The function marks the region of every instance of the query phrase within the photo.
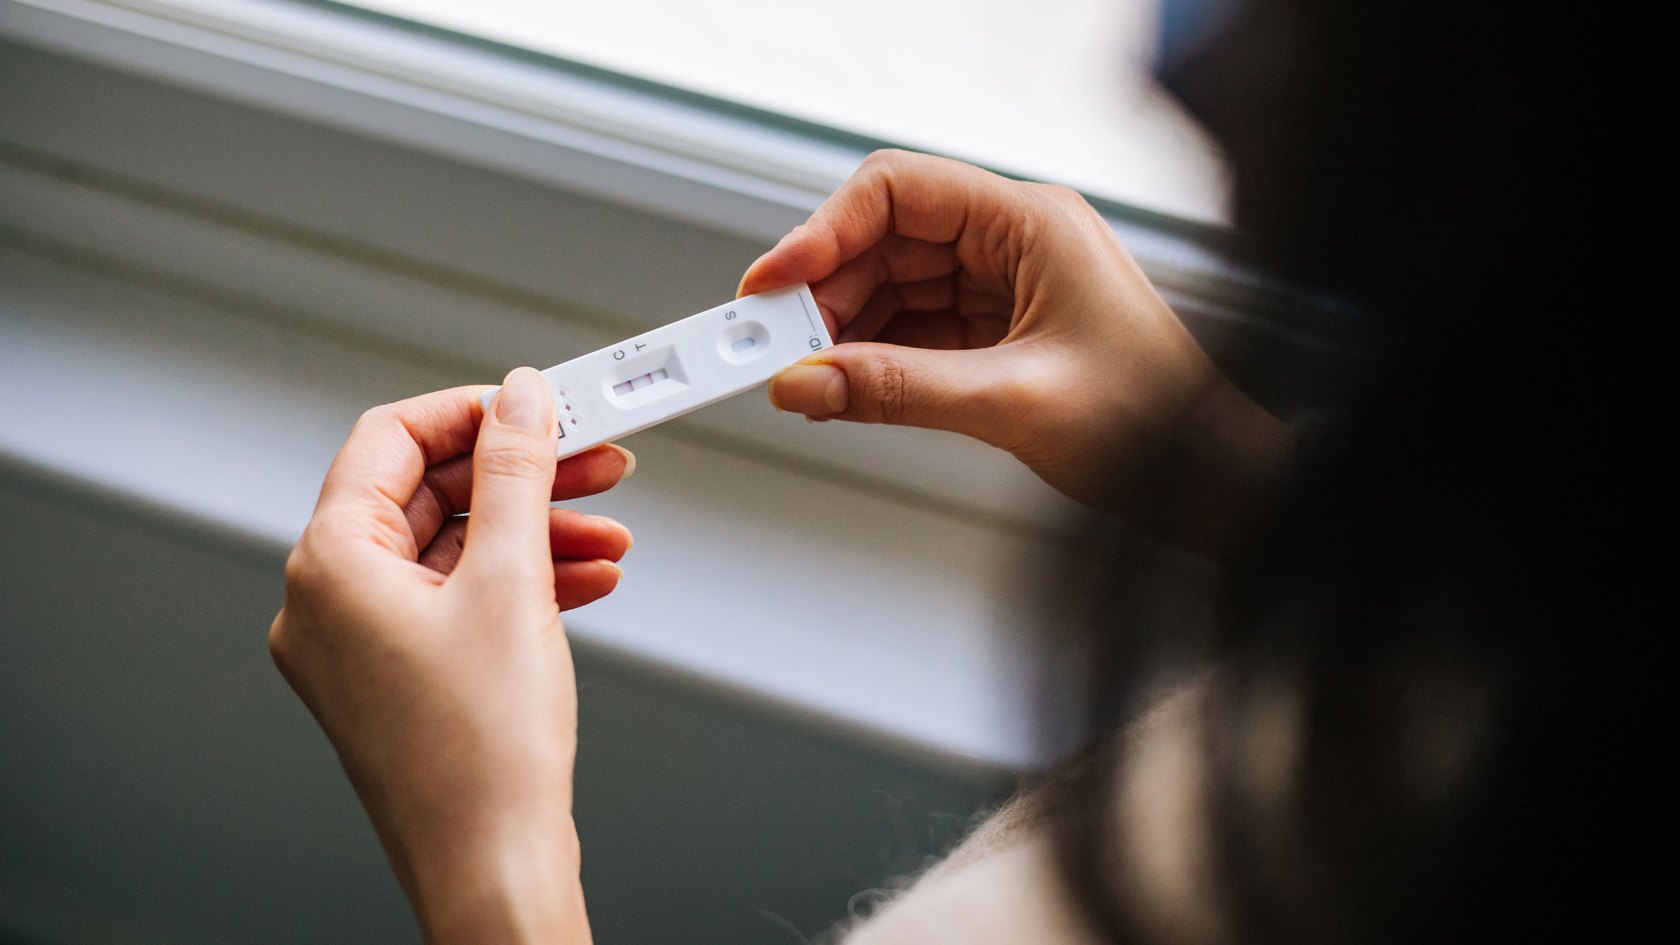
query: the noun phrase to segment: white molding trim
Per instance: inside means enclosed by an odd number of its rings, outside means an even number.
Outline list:
[[[809,212],[855,165],[861,154],[724,115],[713,114],[465,45],[283,0],[185,0],[178,2],[67,0],[5,0],[0,5],[0,32],[21,41],[300,117],[319,121],[718,229],[771,240]]]
[[[134,72],[584,193],[735,235],[772,241],[805,218],[866,156],[859,149],[498,54],[494,50],[286,0],[0,0],[0,35]],[[1258,277],[1191,239],[1111,217],[1110,222],[1147,271],[1181,285],[1198,280],[1254,283]]]

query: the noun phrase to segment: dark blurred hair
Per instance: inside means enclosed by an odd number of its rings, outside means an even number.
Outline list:
[[[1589,12],[1552,15],[1529,3],[1251,0],[1195,42],[1178,36],[1162,77],[1226,147],[1236,175],[1236,220],[1272,273],[1338,293],[1388,328],[1378,371],[1306,432],[1293,475],[1267,521],[1225,565],[1213,639],[1194,639],[1168,620],[1155,592],[1162,570],[1135,547],[1094,534],[1083,550],[1106,548],[1083,595],[1095,673],[1092,738],[1118,730],[1168,675],[1203,657],[1213,663],[1202,746],[1216,898],[1235,941],[1529,940],[1624,929],[1636,909],[1604,910],[1614,889],[1637,881],[1628,851],[1653,845],[1633,741],[1649,697],[1650,558],[1625,553],[1630,527],[1659,513],[1641,479],[1653,469],[1658,404],[1636,348],[1607,318],[1606,205],[1641,206],[1655,194],[1628,194],[1600,155],[1601,111],[1619,91]],[[1148,938],[1124,897],[1126,861],[1114,857],[1118,747],[1086,765],[1060,825],[1066,880],[1097,926],[1116,942]],[[1283,691],[1293,706],[1290,793],[1280,804],[1253,797],[1245,732],[1258,705]],[[1166,502],[1175,498],[1165,478],[1152,483]]]

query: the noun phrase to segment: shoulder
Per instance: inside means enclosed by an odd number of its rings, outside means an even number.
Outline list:
[[[1048,945],[1097,945],[1057,877],[1054,853],[1048,831],[1041,826],[1010,833],[1007,840],[983,845],[946,861],[843,940],[843,945],[925,945],[941,942],[981,945],[1032,942]],[[987,833],[984,826],[970,842]]]

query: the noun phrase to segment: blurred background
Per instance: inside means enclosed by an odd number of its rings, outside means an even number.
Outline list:
[[[371,0],[359,5],[263,0],[0,0],[0,732],[0,943],[415,941],[415,926],[329,746],[268,662],[264,635],[280,600],[280,564],[309,514],[322,472],[356,416],[368,406],[459,383],[495,383],[514,364],[547,366],[727,299],[746,264],[807,215],[875,146],[908,145],[1083,189],[1207,346],[1244,352],[1242,384],[1286,415],[1348,368],[1350,320],[1274,285],[1243,263],[1223,225],[1229,188],[1216,151],[1149,81],[1159,11],[1152,2],[883,0],[828,4]],[[638,537],[618,593],[567,618],[579,661],[583,727],[577,804],[595,932],[602,942],[805,942],[955,842],[974,817],[1067,748],[1041,738],[1047,681],[1038,667],[1039,613],[1074,510],[1005,457],[956,436],[783,418],[756,392],[635,436],[636,478],[580,507],[618,516]],[[1195,620],[1202,565],[1186,561],[1186,620]]]

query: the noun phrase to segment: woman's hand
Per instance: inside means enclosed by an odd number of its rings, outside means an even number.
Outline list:
[[[1009,451],[1052,486],[1087,505],[1115,505],[1168,539],[1199,550],[1218,550],[1282,463],[1289,442],[1285,426],[1249,401],[1215,368],[1096,212],[1078,194],[1065,188],[1012,181],[956,161],[903,152],[878,152],[813,215],[749,268],[739,289],[742,295],[807,281],[840,345],[812,356],[774,378],[769,393],[776,406],[815,418],[903,424],[961,432]],[[1170,454],[1177,489],[1189,489],[1193,519],[1149,522],[1159,484],[1145,474]]]
[[[523,367],[509,375],[488,416],[481,416],[478,387],[449,390],[370,410],[356,425],[327,475],[315,514],[287,563],[285,604],[269,632],[273,659],[333,742],[431,942],[586,942],[590,939],[578,877],[579,853],[571,812],[577,705],[572,664],[559,613],[611,592],[631,535],[616,521],[548,508],[548,501],[604,491],[634,469],[628,451],[602,447],[555,464],[553,399],[540,374]]]

